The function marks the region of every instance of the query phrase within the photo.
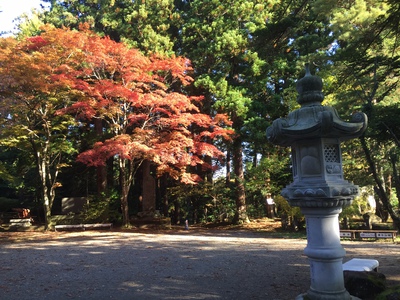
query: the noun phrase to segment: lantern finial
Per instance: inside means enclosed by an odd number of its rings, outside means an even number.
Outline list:
[[[306,72],[304,77],[297,82],[296,87],[299,94],[297,98],[297,102],[303,106],[320,105],[324,98],[322,91],[323,84],[322,79],[318,76],[311,74],[310,70],[310,66],[307,62],[305,65],[305,70]]]

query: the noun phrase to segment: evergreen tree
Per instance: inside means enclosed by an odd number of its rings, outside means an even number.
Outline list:
[[[181,2],[180,10],[183,21],[180,47],[183,55],[187,56],[193,63],[196,79],[195,84],[208,100],[211,114],[217,111],[229,114],[233,123],[232,126],[236,133],[234,141],[230,144],[235,178],[236,212],[234,222],[238,223],[248,221],[246,209],[246,197],[245,193],[243,159],[246,136],[246,124],[250,115],[250,110],[255,93],[262,94],[263,89],[258,81],[264,62],[251,47],[255,30],[265,27],[265,20],[271,17],[273,5],[279,2],[249,1],[196,1]]]
[[[350,2],[344,1],[341,6],[336,5],[336,1],[316,1],[314,6],[318,13],[329,17],[332,30],[331,34],[335,39],[332,55],[334,77],[331,87],[331,99],[335,99],[338,109],[347,114],[351,110],[359,108],[367,114],[369,119],[369,126],[366,132],[360,139],[360,148],[368,166],[366,174],[371,175],[374,180],[375,191],[379,199],[377,203],[377,212],[384,221],[389,213],[398,228],[400,224],[399,216],[391,204],[393,186],[398,184],[397,167],[398,163],[397,154],[399,132],[397,119],[393,117],[399,111],[398,98],[399,69],[400,65],[399,38],[399,2],[390,0],[386,1],[359,0]]]
[[[121,0],[41,0],[51,5],[49,11],[44,13],[43,22],[50,23],[58,27],[64,26],[77,29],[81,23],[86,23],[90,24],[92,30],[104,36],[109,36],[112,40],[124,42],[132,47],[142,50],[146,54],[172,54],[174,45],[174,35],[177,26],[175,25],[179,20],[179,15],[174,9],[174,0],[168,0],[163,1],[155,0],[141,1]]]

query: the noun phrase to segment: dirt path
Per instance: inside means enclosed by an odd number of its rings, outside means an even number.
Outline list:
[[[180,230],[159,233],[108,231],[93,231],[65,233],[0,233],[0,299],[152,299],[280,299],[285,300],[292,299],[309,288],[309,269],[307,259],[302,252],[306,244],[306,239],[282,239],[268,237],[267,233],[231,230]],[[398,265],[400,261],[400,246],[391,243],[343,242],[347,253],[346,260],[355,257],[375,257],[381,262],[380,271],[386,275],[391,284],[400,284]]]

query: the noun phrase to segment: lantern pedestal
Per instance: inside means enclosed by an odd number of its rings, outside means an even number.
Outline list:
[[[350,295],[344,287],[343,271],[342,267],[345,251],[340,242],[340,231],[338,217],[343,208],[339,207],[332,207],[330,208],[301,208],[302,213],[305,215],[307,232],[307,246],[304,251],[310,262],[310,268],[311,286],[307,293],[298,296],[295,300],[362,300]]]
[[[338,216],[341,211],[341,207],[336,207],[332,208],[301,208],[302,213],[306,216],[307,240],[307,246],[304,251],[310,262],[310,269],[311,285],[307,295],[308,299],[322,300],[351,299],[350,295],[344,287],[344,283],[342,265],[345,252],[340,242],[340,236]]]

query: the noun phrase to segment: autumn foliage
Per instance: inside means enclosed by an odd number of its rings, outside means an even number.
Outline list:
[[[40,79],[38,85],[44,90],[57,90],[61,96],[69,98],[64,107],[58,114],[72,113],[81,121],[100,119],[107,124],[106,129],[112,134],[112,138],[94,143],[93,148],[79,155],[78,160],[88,165],[96,166],[104,164],[109,157],[118,156],[124,159],[135,160],[149,159],[158,165],[158,174],[166,173],[189,184],[198,180],[195,174],[189,174],[187,167],[201,164],[206,168],[211,167],[202,159],[206,156],[219,157],[223,154],[209,142],[218,137],[229,138],[230,131],[220,126],[230,124],[223,115],[218,115],[213,118],[198,111],[202,99],[198,97],[188,97],[183,91],[184,87],[192,82],[190,63],[187,59],[180,57],[161,58],[156,56],[147,58],[136,49],[130,49],[122,43],[117,43],[106,37],[102,38],[82,26],[81,31],[75,31],[46,27],[41,35],[29,38],[18,44],[27,52],[35,52],[36,60],[43,59],[42,63],[35,66],[39,72],[44,72],[47,78],[40,78],[34,74],[27,74],[26,81],[29,85]]]
[[[59,44],[66,40],[70,44],[61,46],[79,59],[60,66],[58,74],[53,76],[54,81],[78,91],[82,93],[81,97],[71,105],[64,109],[62,113],[72,113],[82,120],[102,119],[106,124],[106,128],[111,134],[111,138],[94,144],[93,148],[80,154],[78,160],[88,165],[103,165],[108,158],[115,156],[125,159],[139,161],[146,159],[156,164],[158,175],[167,174],[186,183],[194,183],[200,179],[194,174],[190,174],[188,167],[200,164],[206,168],[211,168],[204,161],[204,156],[219,157],[223,154],[210,142],[218,137],[229,138],[230,131],[221,126],[229,123],[223,115],[218,115],[213,118],[200,112],[198,107],[201,103],[201,98],[186,96],[183,90],[185,86],[191,83],[192,79],[189,75],[191,68],[188,60],[181,57],[161,58],[155,56],[148,58],[135,49],[130,49],[123,44],[115,42],[107,37],[103,38],[88,31],[72,32],[68,30],[49,29],[41,37],[46,40],[55,35],[74,35],[73,39],[58,38]],[[42,45],[42,41],[37,42]]]
[[[186,183],[196,183],[200,178],[190,171],[195,167],[211,168],[204,158],[209,157],[217,158],[222,156],[222,152],[213,145],[213,140],[217,138],[229,139],[231,131],[225,128],[230,124],[224,115],[209,116],[201,113],[202,98],[190,96],[185,93],[185,87],[192,83],[190,62],[182,57],[146,57],[139,50],[130,48],[107,37],[100,37],[89,30],[87,25],[82,25],[79,31],[44,26],[41,35],[19,41],[13,38],[1,40],[2,73],[10,76],[2,76],[2,93],[8,93],[8,101],[20,101],[39,113],[47,110],[47,115],[43,116],[42,123],[55,119],[63,120],[66,116],[72,116],[80,124],[91,124],[100,119],[105,138],[94,143],[91,148],[78,155],[78,161],[91,166],[101,166],[111,157],[137,163],[147,159],[157,166],[157,175],[168,174],[173,178]],[[17,112],[13,111],[13,120],[18,123]]]

